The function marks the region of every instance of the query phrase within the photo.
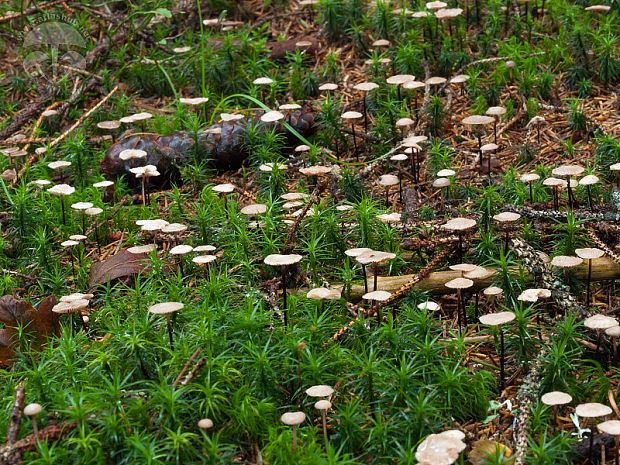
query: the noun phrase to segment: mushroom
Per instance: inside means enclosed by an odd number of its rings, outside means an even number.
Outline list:
[[[378,279],[378,266],[391,260],[397,256],[394,253],[378,251],[370,250],[359,255],[355,257],[358,262],[363,265],[373,264],[374,283],[373,287],[373,291],[377,291]]]
[[[370,292],[363,295],[362,298],[371,302],[371,311],[375,312],[377,323],[380,326],[382,318],[380,309],[376,307],[376,302],[383,302],[389,300],[392,295],[390,292],[381,290],[376,290],[371,292]]]
[[[567,282],[569,278],[569,271],[570,269],[580,265],[583,263],[583,259],[579,258],[579,257],[558,255],[552,258],[551,263],[552,266],[563,269],[564,273],[564,277]]]
[[[596,403],[585,403],[577,405],[575,412],[578,416],[587,419],[604,417],[612,413],[612,409],[604,404]],[[589,450],[588,455],[590,460],[592,460],[592,456],[594,435],[594,429],[592,429],[590,433]]]
[[[568,195],[568,205],[571,210],[575,204],[574,198],[572,192],[572,185],[571,180],[573,176],[577,176],[581,175],[584,171],[584,167],[577,165],[562,165],[552,170],[552,175],[559,177],[568,179],[567,183]]]
[[[197,422],[197,426],[203,431],[206,432],[206,431],[214,426],[214,424],[212,420],[208,418],[203,418]]]
[[[495,271],[488,270],[483,267],[477,266],[475,268],[469,271],[463,272],[463,277],[469,279],[474,280],[482,280],[487,278],[493,275]],[[479,293],[477,289],[475,292],[475,318],[478,319],[479,301]]]
[[[288,324],[287,291],[287,270],[288,266],[298,263],[303,258],[301,255],[293,254],[284,255],[280,254],[271,254],[264,258],[264,263],[271,266],[280,267],[282,272],[281,274],[282,278],[283,299],[282,303],[283,311],[283,318],[285,329]]]
[[[602,257],[605,253],[601,250],[597,248],[582,248],[578,249],[575,249],[575,254],[580,258],[584,260],[588,260],[587,288],[586,299],[586,306],[590,307],[590,298],[591,294],[590,290],[591,286],[592,264],[592,260]]]
[[[473,115],[467,117],[462,120],[463,124],[470,126],[472,126],[473,131],[478,141],[478,150],[480,158],[480,167],[482,167],[482,151],[481,153],[482,141],[481,139],[485,126],[494,122],[495,122],[495,118],[489,116],[481,115]]]
[[[170,346],[172,351],[174,347],[173,342],[173,328],[175,317],[177,312],[184,308],[184,304],[179,302],[163,302],[151,306],[148,310],[149,313],[157,315],[166,315],[166,320]]]
[[[440,227],[446,230],[457,234],[459,239],[458,248],[458,260],[460,261],[463,256],[463,236],[465,232],[470,230],[476,226],[477,222],[473,219],[458,217],[450,220]]]
[[[533,203],[533,182],[537,181],[541,178],[538,174],[534,173],[528,173],[521,176],[520,179],[521,182],[528,184],[529,190],[530,202]]]
[[[332,403],[326,399],[321,399],[314,404],[314,407],[321,412],[322,424],[324,439],[326,446],[328,442],[327,429],[327,424],[326,415],[327,411],[332,407]]]
[[[461,452],[467,447],[463,440],[466,436],[461,432],[457,430],[450,430],[437,434],[432,434],[426,437],[418,446],[416,450],[415,457],[419,465],[452,465],[457,461]]]
[[[504,230],[505,236],[504,254],[507,254],[509,249],[510,234],[511,230],[521,217],[521,215],[517,213],[511,212],[502,212],[493,216],[493,220],[497,223],[500,228]]]
[[[65,202],[65,197],[70,195],[75,192],[75,188],[66,184],[59,184],[52,187],[47,190],[50,194],[55,195],[60,197],[62,217],[62,221],[63,225],[66,225]]]
[[[389,198],[389,191],[390,187],[394,186],[399,184],[399,179],[396,175],[386,174],[385,175],[381,175],[378,181],[378,184],[385,189],[385,202],[387,207],[391,206],[390,205]]]
[[[31,403],[26,405],[23,410],[23,414],[31,419],[35,441],[38,441],[39,437],[38,427],[36,417],[43,411],[43,407],[37,403]]]
[[[275,123],[285,118],[284,114],[283,114],[279,111],[273,110],[265,113],[260,117],[260,120],[265,123]]]
[[[446,288],[456,290],[457,294],[457,322],[460,332],[462,326],[467,327],[467,318],[466,309],[463,304],[462,295],[462,290],[473,287],[474,283],[471,279],[461,277],[453,279],[445,283]],[[462,307],[463,320],[461,320],[461,309]]]
[[[218,194],[222,195],[224,199],[224,209],[228,215],[228,205],[227,201],[228,197],[228,194],[232,193],[236,189],[235,185],[228,183],[222,183],[224,184],[219,184],[212,187],[212,190]]]
[[[579,180],[578,184],[586,187],[587,194],[590,211],[594,212],[593,208],[593,204],[591,190],[591,186],[597,184],[599,180],[598,176],[591,174],[585,176]]]
[[[355,111],[347,111],[341,115],[341,118],[346,121],[350,121],[351,128],[354,147],[354,153],[357,161],[359,162],[359,155],[356,136],[354,121],[364,116],[360,113]]]
[[[559,211],[559,189],[567,186],[568,183],[564,180],[553,177],[549,177],[543,181],[543,185],[553,188],[552,189],[554,201],[554,209]]]
[[[399,182],[399,199],[401,203],[403,201],[402,192],[402,168],[401,163],[406,162],[409,158],[406,154],[400,153],[401,154],[396,154],[390,157],[390,160],[396,163],[399,174],[398,178]]]
[[[86,222],[85,215],[86,217],[85,211],[93,207],[93,203],[89,202],[78,202],[71,205],[71,208],[80,212],[81,216],[82,230],[82,234],[86,235]]]
[[[141,180],[142,198],[143,206],[150,202],[149,197],[149,193],[147,188],[148,184],[148,179],[151,177],[156,177],[160,175],[160,173],[155,165],[149,165],[151,164],[139,167],[130,168],[130,172],[134,174],[136,178]]]
[[[320,309],[322,313],[324,310],[324,304],[325,300],[337,300],[341,298],[341,292],[336,289],[331,289],[323,287],[319,287],[310,290],[306,295],[307,299],[316,300],[320,302]]]
[[[177,245],[173,247],[169,250],[169,254],[173,256],[177,256],[178,258],[179,268],[182,276],[184,275],[183,264],[183,256],[193,251],[193,247],[185,244],[180,244],[182,245]]]
[[[387,84],[391,85],[395,85],[397,89],[397,98],[399,102],[401,99],[401,94],[400,87],[407,83],[407,82],[415,80],[415,76],[411,75],[404,74],[402,75],[397,75],[391,76],[386,79]]]
[[[502,325],[514,320],[516,316],[515,313],[508,311],[503,312],[491,313],[480,317],[480,322],[485,325],[492,326],[497,326],[500,336],[500,371],[499,384],[500,392],[503,391],[505,382],[505,353],[504,335]]]
[[[115,142],[115,135],[116,131],[120,128],[121,122],[117,120],[112,120],[110,121],[102,121],[97,123],[97,128],[101,129],[101,130],[109,132],[112,139],[112,142]]]
[[[553,419],[554,423],[557,427],[557,420],[558,406],[568,404],[572,402],[572,398],[569,394],[559,391],[554,391],[543,394],[541,398],[542,404],[553,407],[553,412],[554,417]]]
[[[402,87],[407,90],[412,90],[414,95],[414,104],[413,106],[416,118],[416,123],[419,117],[418,100],[418,89],[422,89],[426,87],[426,83],[419,81],[407,81]]]
[[[612,348],[612,354],[611,361],[616,361],[617,357],[617,341],[620,336],[620,326],[616,325],[618,326],[613,326],[609,328],[605,329],[605,334],[610,336],[611,340]]]
[[[344,252],[347,257],[356,258],[360,256],[367,252],[371,252],[373,249],[362,247],[364,248],[354,248],[348,249]],[[357,261],[360,263],[364,280],[364,292],[367,293],[368,291],[368,284],[367,280],[366,263]]]
[[[597,425],[597,429],[602,433],[608,434],[614,437],[614,453],[615,461],[616,465],[618,465],[619,460],[618,457],[619,453],[620,435],[620,420],[608,420]],[[603,448],[606,446],[602,445],[601,447]]]
[[[282,415],[280,419],[282,423],[288,426],[292,426],[292,453],[295,453],[297,448],[297,433],[296,429],[298,425],[299,425],[305,421],[306,417],[305,413],[300,411],[294,412],[287,412]]]
[[[497,144],[497,124],[500,117],[504,115],[507,111],[505,107],[499,106],[495,106],[487,108],[486,115],[494,117],[494,143]]]
[[[360,91],[364,94],[362,99],[364,123],[364,127],[365,133],[368,133],[368,125],[367,104],[366,99],[369,92],[379,87],[379,85],[375,83],[371,82],[365,82],[357,84],[353,88],[356,90]]]
[[[496,151],[500,147],[495,143],[489,143],[483,145],[480,149],[480,156],[482,157],[484,153],[488,152],[487,159],[487,166],[489,184],[491,182],[492,168],[491,163],[492,157],[491,153]]]
[[[449,178],[439,177],[433,181],[432,186],[434,189],[444,190],[440,197],[440,208],[443,212],[444,208],[445,201],[448,197],[448,192],[451,182]]]
[[[488,298],[488,299],[490,303],[494,303],[499,299],[500,299],[503,294],[503,290],[499,287],[495,286],[489,286],[483,290],[483,295]]]
[[[602,331],[615,326],[619,325],[618,321],[615,318],[600,314],[596,314],[587,318],[583,321],[584,327],[595,330],[597,334],[597,339],[596,352],[600,351],[599,350],[602,335]]]

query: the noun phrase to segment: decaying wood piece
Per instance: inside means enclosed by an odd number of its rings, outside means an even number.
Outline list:
[[[411,286],[411,289],[426,291],[436,294],[446,294],[454,292],[445,287],[445,283],[455,278],[462,277],[462,273],[458,271],[447,270],[443,271],[432,272]],[[602,281],[620,278],[620,264],[615,263],[612,259],[605,256],[592,261],[592,281]],[[413,274],[396,276],[378,276],[378,289],[394,293],[404,286],[408,285],[417,275]],[[490,276],[483,279],[475,280],[473,289],[480,289],[490,286],[494,281],[497,271],[494,271]],[[356,283],[351,286],[351,300],[359,300],[364,293],[364,283]],[[571,270],[571,274],[580,279],[586,279],[588,268],[587,264],[583,264]],[[526,281],[532,282],[536,280],[535,275],[528,271],[524,274]],[[521,271],[516,267],[510,267],[511,272],[516,276]],[[341,283],[335,283],[331,286],[340,290],[344,287]],[[297,291],[306,293],[307,289]]]
[[[22,465],[22,453],[35,449],[36,441],[34,435],[30,435],[12,444],[0,447],[0,465]],[[47,426],[38,432],[38,441],[47,442],[56,440],[66,435],[76,427],[78,423],[61,423]]]
[[[7,434],[7,444],[10,445],[14,444],[17,440],[19,432],[24,404],[25,396],[25,384],[22,380],[17,386],[15,392],[15,399],[10,418],[10,422]]]

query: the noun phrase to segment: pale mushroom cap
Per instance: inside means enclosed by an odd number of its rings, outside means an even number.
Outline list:
[[[562,165],[557,167],[552,170],[552,174],[555,176],[564,177],[573,176],[577,176],[581,175],[584,171],[584,167],[577,165]]]
[[[521,176],[520,179],[521,182],[528,183],[537,181],[541,178],[538,174],[534,173],[526,173]]]
[[[141,230],[146,232],[159,231],[169,224],[166,220],[160,219],[154,219],[150,220],[144,220],[139,223],[138,221],[135,223],[141,226]]]
[[[124,161],[134,159],[139,159],[146,158],[147,156],[147,152],[143,150],[137,149],[125,149],[119,153],[119,158]]]
[[[447,7],[447,3],[446,3],[442,1],[434,1],[430,2],[427,2],[425,5],[427,9],[434,10],[438,10]]]
[[[579,417],[586,418],[593,418],[602,417],[608,415],[612,413],[612,409],[604,404],[596,403],[585,403],[577,405],[575,412]]]
[[[149,253],[155,250],[156,250],[157,246],[156,244],[146,244],[148,245],[137,246],[131,247],[127,249],[128,252],[132,254],[140,254]]]
[[[620,171],[620,163],[616,163],[609,166],[610,171]]]
[[[380,86],[379,85],[373,82],[364,82],[358,84],[353,87],[353,89],[364,92],[368,92],[378,88]]]
[[[496,221],[502,223],[512,223],[518,221],[521,217],[521,215],[517,213],[511,212],[501,212],[501,213],[494,215],[493,218]]]
[[[448,177],[455,176],[457,172],[451,169],[443,169],[437,172],[437,174],[438,177]]]
[[[102,121],[98,123],[97,122],[97,127],[101,129],[110,130],[118,129],[120,127],[121,123],[120,121],[116,120],[112,120],[108,121]]]
[[[336,289],[331,289],[323,287],[318,287],[320,288],[315,288],[310,290],[306,295],[307,298],[315,300],[333,300],[341,298],[341,292]]]
[[[572,402],[572,398],[569,394],[559,391],[553,391],[544,394],[541,398],[542,403],[548,406],[564,405]]]
[[[33,181],[32,180],[31,184],[41,187],[46,186],[51,184],[51,181],[42,179],[37,180]]]
[[[459,74],[451,78],[449,82],[453,84],[460,84],[465,82],[469,80],[471,76],[463,74]]]
[[[88,239],[86,235],[78,234],[76,234],[74,235],[69,236],[69,239],[76,241],[80,241]]]
[[[296,254],[290,254],[286,255],[278,254],[271,254],[264,258],[264,263],[268,265],[275,266],[286,266],[291,265],[297,263],[302,260],[303,256]]]
[[[338,89],[338,85],[334,83],[323,83],[319,88],[320,91],[333,91]]]
[[[495,272],[482,267],[476,267],[476,269],[463,273],[463,277],[474,280],[477,279],[484,279],[489,277],[493,275]]]
[[[410,16],[413,18],[422,18],[427,17],[430,15],[429,12],[425,11],[417,11],[419,12],[415,12]]]
[[[513,312],[507,311],[501,312],[487,314],[480,317],[479,319],[482,324],[492,326],[496,326],[504,324],[509,322],[515,319],[516,315]]]
[[[346,111],[348,112],[344,112],[341,116],[341,118],[347,120],[351,120],[358,119],[363,117],[363,114],[359,112],[355,111]]]
[[[597,259],[603,256],[606,253],[600,249],[596,248],[580,248],[575,250],[575,254],[579,257],[585,260]]]
[[[620,337],[620,326],[612,326],[612,327],[605,329],[605,334],[613,338]]]
[[[379,40],[375,40],[372,44],[373,47],[388,47],[392,44],[391,43],[389,40],[385,39],[377,39]]]
[[[185,232],[188,228],[188,226],[183,224],[177,223],[170,223],[161,228],[161,232],[171,234],[177,233]]]
[[[259,170],[263,172],[272,172],[275,168],[279,170],[284,170],[288,168],[288,165],[281,163],[273,163],[269,162],[271,163],[266,163],[262,164],[259,166]]]
[[[475,220],[467,218],[453,218],[440,227],[450,231],[463,231],[474,228],[478,224]]]
[[[258,85],[269,85],[273,83],[274,82],[273,79],[272,79],[268,77],[260,77],[254,80],[253,79],[253,84]]]
[[[180,302],[162,302],[149,307],[148,312],[154,314],[166,314],[173,313],[179,311],[184,308],[184,304]]]
[[[485,144],[480,147],[480,151],[484,153],[489,152],[491,152],[496,150],[500,147],[497,144],[493,143],[487,143],[489,144]]]
[[[282,200],[292,201],[301,200],[305,199],[309,197],[309,195],[305,193],[295,192],[292,192],[281,195]]]
[[[214,425],[213,421],[211,419],[207,418],[202,418],[204,419],[199,420],[197,424],[200,429],[207,430],[213,427]]]
[[[543,180],[543,185],[550,187],[565,187],[567,186],[567,182],[561,179],[553,177],[549,177]]]
[[[180,47],[176,47],[171,50],[175,53],[184,53],[188,52],[193,49],[192,48],[191,46],[184,46]]]
[[[573,256],[567,256],[559,255],[554,257],[551,261],[551,265],[561,268],[570,268],[575,267],[583,263],[583,259]]]
[[[395,126],[400,127],[406,127],[414,124],[416,122],[413,119],[406,117],[398,119],[395,123]]]
[[[437,188],[438,189],[443,189],[444,187],[448,187],[451,183],[452,184],[448,178],[438,178],[433,181],[433,187]]]
[[[447,80],[446,78],[437,76],[433,76],[425,80],[425,83],[432,86],[444,84]]]
[[[89,300],[93,298],[95,296],[92,294],[75,293],[60,297],[60,302],[72,302],[78,300]]]
[[[112,186],[114,183],[113,181],[105,180],[93,184],[93,187],[98,188],[104,188]]]
[[[102,213],[103,213],[104,210],[102,208],[96,207],[92,207],[85,210],[84,213],[89,216],[96,216]]]
[[[192,98],[180,98],[179,101],[180,103],[192,106],[195,106],[203,104],[208,102],[210,98],[202,97],[196,97]]]
[[[299,171],[302,174],[308,176],[323,176],[331,173],[333,168],[331,167],[320,165],[312,165],[314,166],[300,168]]]
[[[328,410],[332,407],[332,403],[326,399],[321,399],[314,404],[314,407],[318,410]]]
[[[308,396],[313,397],[328,397],[333,394],[334,390],[331,386],[325,385],[316,385],[312,386],[305,391]]]
[[[85,299],[77,299],[69,301],[62,301],[52,307],[52,312],[59,314],[75,313],[82,309],[87,308],[89,304],[89,301]]]
[[[504,115],[507,111],[507,109],[501,106],[491,106],[493,107],[489,107],[485,113],[490,116],[500,116]]]
[[[303,152],[301,153],[310,151],[310,146],[301,144],[295,147],[294,151],[298,153]]]
[[[376,301],[385,301],[389,299],[392,295],[390,292],[382,290],[378,290],[376,291],[372,291],[365,294],[361,297],[365,300]]]
[[[272,110],[272,111],[267,112],[260,117],[260,120],[263,122],[269,123],[278,121],[284,119],[285,116],[280,112],[276,110]]]
[[[48,189],[47,192],[54,195],[61,196],[67,196],[72,194],[75,192],[75,188],[66,184],[58,184]]]
[[[441,309],[441,306],[437,303],[433,301],[426,301],[417,305],[418,310],[422,310],[437,311]]]
[[[455,18],[459,16],[464,12],[461,8],[445,8],[437,11],[435,13],[436,18],[440,20],[446,20]]]
[[[424,82],[412,80],[405,83],[403,86],[404,89],[413,90],[423,88],[427,86]]]
[[[413,135],[407,137],[402,141],[402,145],[406,147],[409,144],[418,144],[422,142],[428,141],[428,137],[423,135]]]
[[[306,418],[305,412],[297,411],[295,412],[287,412],[283,414],[280,418],[281,422],[289,426],[296,426],[304,422]]]
[[[60,245],[65,248],[70,247],[72,247],[80,244],[80,242],[76,240],[68,240],[61,242],[61,244]]]
[[[591,174],[585,176],[579,180],[579,185],[586,186],[597,184],[600,180],[598,176]]]
[[[344,254],[350,257],[355,258],[362,255],[367,252],[371,252],[373,250],[369,248],[351,248],[353,249],[349,249],[345,250]]]
[[[55,170],[61,169],[66,167],[71,166],[71,162],[62,160],[58,160],[58,161],[51,162],[47,165],[50,169]]]
[[[600,314],[596,314],[585,319],[583,323],[586,328],[598,330],[605,330],[612,327],[619,325],[618,321],[614,318],[609,316]]]
[[[384,187],[394,186],[399,184],[399,179],[397,176],[389,174],[384,174],[386,175],[381,175],[378,181],[378,184]]]
[[[212,190],[218,193],[230,193],[234,191],[236,187],[232,184],[228,183],[222,183],[224,184],[219,184],[212,187]]]
[[[151,113],[147,112],[139,112],[131,116],[134,122],[137,121],[141,121],[150,119],[154,116]]]
[[[386,82],[391,85],[401,85],[409,81],[411,81],[415,80],[415,76],[406,74],[402,74],[404,75],[397,75],[391,76],[386,79]]]
[[[608,420],[597,425],[597,429],[601,432],[614,436],[620,436],[620,420]]]
[[[406,161],[410,158],[405,154],[397,154],[390,157],[390,160],[398,162],[402,161]]]
[[[220,116],[221,120],[224,122],[236,121],[240,120],[244,118],[244,115],[238,114],[225,113],[221,113]]]
[[[394,213],[385,214],[381,214],[377,215],[377,219],[378,219],[382,222],[388,224],[392,224],[399,223],[402,221],[402,217],[401,213],[394,212]]]
[[[94,205],[90,202],[76,202],[78,203],[73,203],[71,206],[72,209],[79,210],[86,210],[93,207]]]
[[[336,206],[336,210],[340,212],[344,212],[352,210],[354,208],[352,205],[348,205],[344,204],[346,205],[338,205]]]
[[[610,11],[611,10],[611,6],[607,5],[593,5],[585,8],[585,11],[606,13]]]
[[[417,447],[415,457],[420,465],[451,465],[457,461],[460,453],[466,448],[466,444],[459,438],[450,434],[441,434],[431,434]]]
[[[240,211],[241,214],[248,215],[255,215],[262,214],[266,213],[267,209],[267,205],[263,204],[252,204],[245,207],[243,207]]]
[[[474,125],[486,125],[490,124],[494,122],[494,118],[490,116],[482,115],[473,115],[471,116],[466,117],[462,120],[463,124],[476,126]]]
[[[205,254],[207,255],[200,255],[192,258],[192,262],[195,264],[200,265],[205,265],[211,263],[217,259],[217,255],[211,255]]]
[[[182,244],[171,248],[169,252],[172,255],[184,255],[193,251],[193,247],[189,245]]]
[[[370,263],[379,264],[387,262],[395,258],[397,254],[387,252],[371,250],[361,254],[356,257],[356,261],[360,263],[365,265]]]
[[[201,252],[199,253],[206,252],[211,252],[216,250],[217,249],[215,246],[209,245],[200,245],[195,247],[194,248],[194,252]]]
[[[517,300],[527,302],[533,303],[537,302],[541,298],[549,298],[551,295],[551,291],[547,289],[534,288],[530,288],[523,291],[517,298]]]
[[[478,266],[473,264],[465,263],[462,263],[458,264],[450,265],[449,268],[450,269],[454,271],[469,272],[473,271],[478,268]]]
[[[471,287],[475,284],[474,283],[471,279],[465,278],[455,278],[445,283],[445,287],[449,288],[450,289],[466,289]]]
[[[503,294],[503,289],[500,288],[496,286],[489,286],[483,290],[483,294],[490,297],[493,296],[498,296]]]
[[[43,411],[43,407],[40,404],[36,403],[30,403],[24,407],[23,412],[24,415],[29,417],[38,415],[39,414]]]

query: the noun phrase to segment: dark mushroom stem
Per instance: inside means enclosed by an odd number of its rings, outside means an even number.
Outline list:
[[[173,327],[175,316],[174,314],[170,315],[171,314],[168,314],[166,319],[168,336],[169,338],[169,342],[171,350],[175,349],[174,348],[173,333]]]
[[[378,265],[376,262],[373,267],[373,291],[377,291],[378,283]]]
[[[591,293],[591,285],[592,263],[592,259],[588,259],[588,272],[587,276],[586,293],[586,307],[590,307]]]
[[[351,126],[352,136],[353,140],[355,157],[357,162],[359,162],[359,154],[356,137],[355,127],[353,122],[352,121]]]
[[[498,327],[500,338],[500,380],[499,384],[500,392],[503,391],[505,383],[505,350],[504,333],[501,324]]]
[[[368,283],[366,265],[362,264],[361,264],[363,277],[364,279],[364,287],[365,293],[368,293]]]
[[[66,225],[66,218],[65,205],[65,201],[64,196],[61,196],[60,199],[61,205],[62,221],[63,225]]]
[[[531,182],[528,183],[529,189],[530,202],[533,203],[533,182],[529,181]]]
[[[326,447],[328,443],[327,426],[326,410],[322,408],[321,413],[322,418],[323,434]]]
[[[367,110],[366,95],[364,95],[362,101],[363,108],[364,122],[364,129],[365,133],[368,133],[368,121]]]
[[[594,431],[594,427],[592,427],[590,432],[589,443],[588,460],[589,464],[592,460],[593,447],[594,441],[594,437],[595,433]]]
[[[287,267],[283,265],[282,270],[282,290],[283,294],[282,299],[282,305],[283,321],[286,329],[288,325],[288,320],[287,297]],[[295,429],[292,430],[295,431]]]
[[[462,324],[461,317],[461,303],[462,305],[461,290],[457,288],[457,323],[459,330],[459,334],[461,331]]]
[[[567,185],[568,201],[568,205],[569,209],[573,210],[573,197],[571,183],[571,177],[569,176]]]

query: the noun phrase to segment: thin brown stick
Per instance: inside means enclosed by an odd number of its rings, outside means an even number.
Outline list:
[[[181,381],[182,380],[193,361],[199,356],[202,350],[199,346],[195,351],[190,357],[174,381],[172,385],[177,386]]]
[[[7,434],[7,444],[10,445],[14,444],[17,440],[22,416],[25,398],[25,383],[22,381],[16,386],[15,401],[11,412],[10,421]]]
[[[206,364],[207,358],[208,357],[203,357],[195,364],[190,373],[189,372],[180,384],[184,386],[190,383],[203,366]]]
[[[22,12],[16,12],[0,17],[0,23],[6,22],[36,13],[42,10],[47,9],[63,3],[67,0],[53,0],[44,4],[40,4],[27,9]]]

